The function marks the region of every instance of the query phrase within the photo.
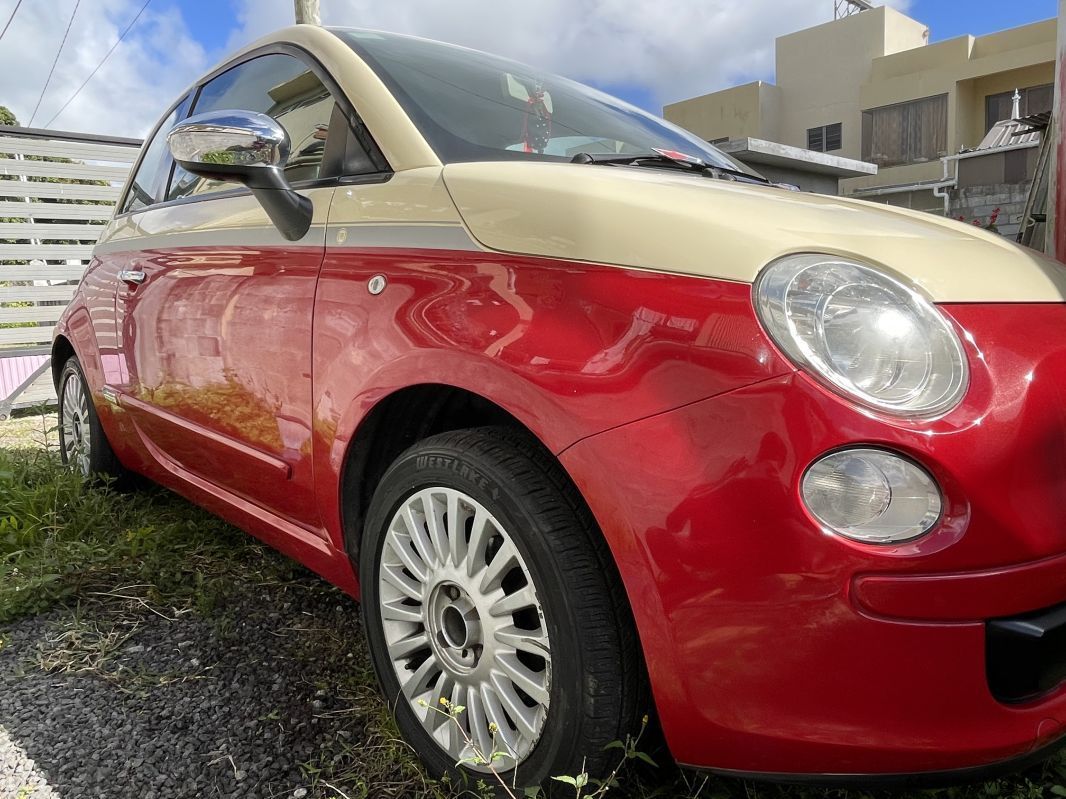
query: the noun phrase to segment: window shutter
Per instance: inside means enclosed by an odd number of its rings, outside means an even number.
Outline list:
[[[807,135],[808,142],[807,149],[824,153],[824,128],[818,127],[809,129],[808,128]]]
[[[828,152],[839,150],[842,148],[842,123],[837,123],[826,126],[824,137],[825,151]]]
[[[947,154],[947,126],[948,110],[947,95],[939,95],[905,103],[871,109],[863,111],[862,152],[863,160],[870,161],[881,167],[889,167],[907,164],[934,161]]]

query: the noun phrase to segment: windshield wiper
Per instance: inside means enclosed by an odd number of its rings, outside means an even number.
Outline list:
[[[712,178],[763,185],[774,185],[771,181],[733,168],[707,164],[701,159],[678,152],[655,149],[650,152],[624,155],[609,153],[578,153],[571,159],[571,163],[661,167],[678,169]]]

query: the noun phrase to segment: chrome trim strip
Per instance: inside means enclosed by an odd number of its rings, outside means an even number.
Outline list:
[[[304,238],[294,242],[287,241],[272,225],[223,229],[194,230],[126,237],[98,243],[93,252],[95,256],[146,250],[202,247],[324,247],[343,249],[387,248],[457,250],[481,252],[487,251],[474,241],[462,225],[454,224],[353,223],[328,225],[320,224],[313,225]]]
[[[353,224],[331,223],[327,245],[330,249],[353,249],[376,248],[457,250],[484,252],[483,248],[476,243],[462,225],[454,224],[357,223]]]
[[[287,241],[273,225],[219,229],[200,229],[115,238],[97,244],[94,250],[95,256],[125,252],[183,247],[251,246],[324,247],[326,226],[320,223],[312,226],[303,238],[296,242]]]

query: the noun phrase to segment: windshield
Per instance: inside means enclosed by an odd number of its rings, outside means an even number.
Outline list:
[[[700,158],[710,166],[751,171],[692,134],[613,97],[573,81],[539,71],[519,63],[469,49],[401,35],[350,29],[331,29],[376,71],[443,162],[525,159],[567,161],[579,153],[627,155],[653,152],[653,148],[675,150]]]

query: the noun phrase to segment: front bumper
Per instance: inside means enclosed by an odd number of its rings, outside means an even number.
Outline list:
[[[947,310],[981,347],[971,344],[972,381],[965,403],[943,419],[924,424],[892,422],[847,404],[800,374],[775,378],[584,440],[561,455],[608,537],[633,606],[662,725],[675,759],[690,766],[738,773],[823,778],[827,775],[928,775],[1000,764],[1038,752],[1066,734],[1066,688],[1058,681],[1023,701],[1001,701],[988,683],[987,625],[994,619],[1040,611],[1066,601],[1066,350],[1050,343],[1066,340],[1066,305],[958,306]],[[798,480],[810,462],[832,448],[859,443],[896,449],[925,464],[943,487],[946,511],[938,528],[921,540],[895,547],[872,547],[824,534],[806,513],[798,496]]]

